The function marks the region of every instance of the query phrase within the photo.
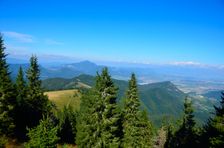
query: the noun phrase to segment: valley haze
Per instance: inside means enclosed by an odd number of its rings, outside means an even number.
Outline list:
[[[95,76],[97,71],[101,71],[103,67],[108,67],[112,77],[117,79],[124,80],[128,80],[132,72],[137,75],[139,84],[147,84],[157,82],[166,81],[170,81],[174,83],[178,88],[186,93],[193,92],[198,94],[205,93],[211,91],[218,91],[224,89],[224,68],[220,66],[216,66],[206,65],[191,63],[182,63],[158,64],[145,64],[139,63],[117,62],[102,62],[96,61],[97,65],[93,62],[87,60],[81,61],[77,60],[69,61],[71,63],[65,63],[55,62],[43,63],[40,59],[40,64],[42,69],[41,78],[44,79],[57,77],[66,78],[72,78],[81,74],[87,74]],[[28,68],[28,61],[14,58],[8,58],[8,63],[9,61],[13,77],[17,76],[17,71],[20,65],[26,69]]]

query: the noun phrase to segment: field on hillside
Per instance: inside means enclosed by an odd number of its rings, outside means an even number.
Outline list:
[[[71,105],[75,110],[79,109],[80,101],[81,94],[75,89],[71,89],[73,90],[67,90],[53,91],[45,92],[45,93],[49,98],[51,101],[55,103],[58,108],[58,109],[62,109],[64,106]]]

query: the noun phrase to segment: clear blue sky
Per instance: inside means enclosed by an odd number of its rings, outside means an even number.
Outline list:
[[[142,62],[164,63],[171,62],[187,62],[189,61],[207,64],[224,64],[224,0],[218,0],[147,0],[126,1],[118,0],[94,0],[90,1],[86,0],[63,0],[59,1],[53,0],[0,0],[0,31],[3,32],[8,52],[13,56],[21,56],[33,53],[39,55],[53,55],[47,57],[60,56],[67,56],[84,59],[93,60],[126,61],[133,62],[133,61]]]

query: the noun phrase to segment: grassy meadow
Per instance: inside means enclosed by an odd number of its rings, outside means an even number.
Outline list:
[[[61,109],[65,106],[71,105],[75,110],[78,110],[79,109],[80,101],[81,94],[79,93],[77,89],[70,89],[72,90],[67,90],[53,91],[45,92],[45,93],[53,103],[55,103],[58,109]]]

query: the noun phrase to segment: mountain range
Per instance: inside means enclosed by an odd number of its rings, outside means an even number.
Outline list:
[[[224,69],[220,67],[216,67],[197,65],[168,65],[170,64],[165,65],[145,64],[133,64],[131,67],[131,64],[120,64],[122,65],[117,64],[112,66],[107,65],[108,68],[113,78],[121,80],[128,80],[128,79],[133,71],[137,76],[140,84],[146,84],[155,82],[166,81],[170,81],[179,87],[178,88],[185,92],[190,92],[194,91],[201,94],[209,91],[216,90],[222,90],[224,87]],[[72,78],[81,74],[86,74],[90,75],[95,76],[97,71],[101,71],[102,68],[106,66],[102,65],[98,65],[92,62],[88,61],[82,61],[77,63],[63,64],[56,63],[52,64],[41,64],[40,68],[41,70],[41,79],[45,79],[58,77],[63,78]],[[14,59],[9,60],[12,62],[9,67],[13,80],[16,77],[19,66],[22,66],[25,71],[26,71],[29,65],[20,61],[16,64],[16,60]]]

